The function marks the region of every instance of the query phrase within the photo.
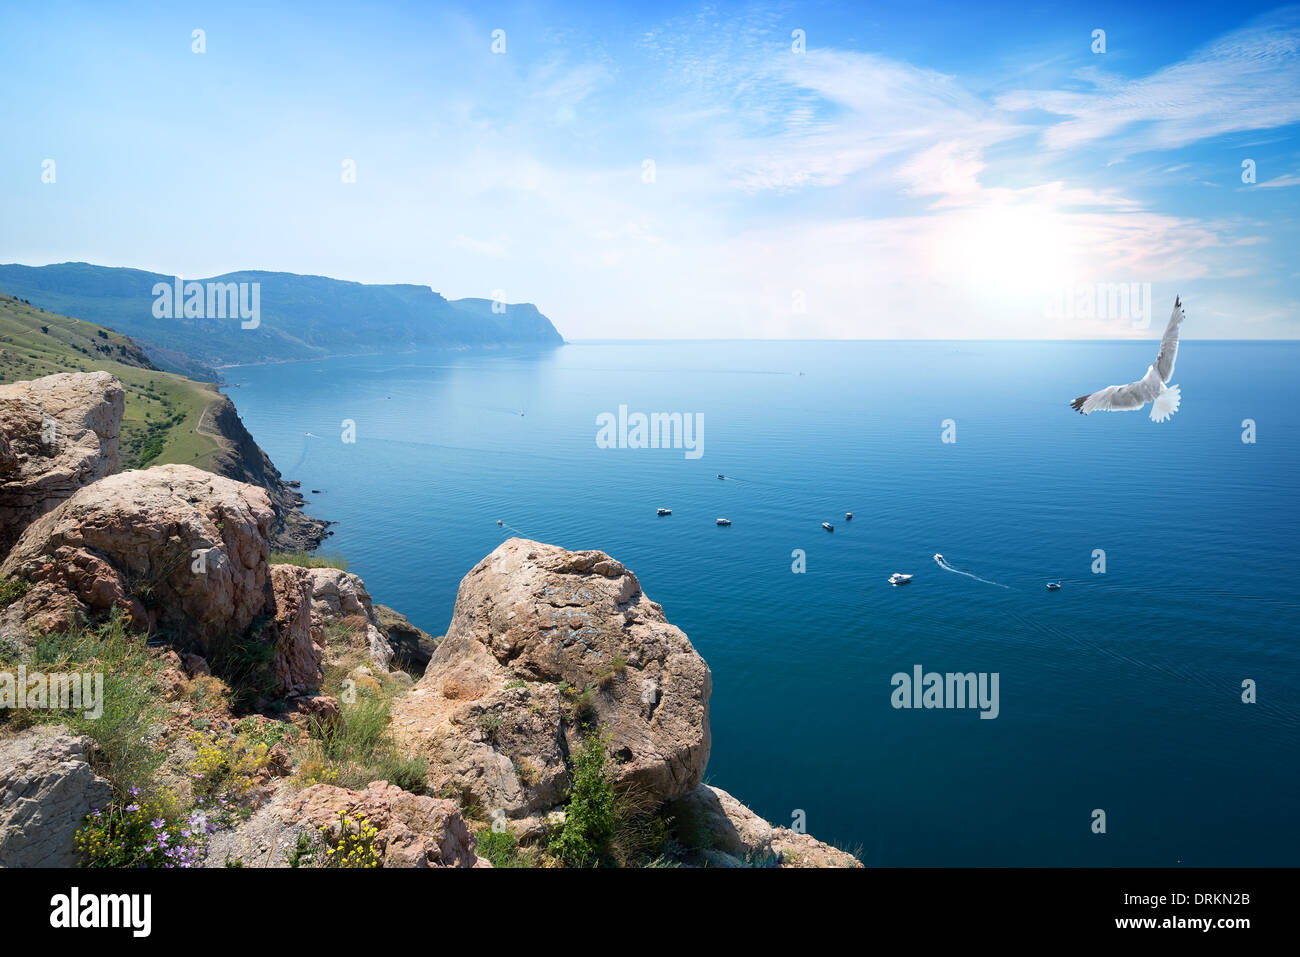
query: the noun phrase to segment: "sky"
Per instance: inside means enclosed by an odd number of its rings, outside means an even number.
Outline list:
[[[1237,3],[1004,5],[981,3],[311,3],[52,3],[0,5],[0,185],[0,263],[84,261],[200,278],[240,269],[282,270],[359,281],[425,284],[450,298],[477,296],[535,303],[567,338],[1156,338],[1177,294],[1187,305],[1186,338],[1297,338],[1300,318],[1300,7]],[[1129,311],[1107,296],[1121,288],[1136,293]]]

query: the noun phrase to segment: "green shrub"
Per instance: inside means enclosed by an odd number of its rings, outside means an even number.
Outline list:
[[[273,552],[269,558],[269,564],[284,564],[295,565],[308,568],[333,568],[346,571],[348,566],[345,557],[337,554],[331,555],[321,555],[313,554],[304,550]]]
[[[516,866],[518,854],[518,841],[508,829],[499,832],[486,829],[478,834],[476,853],[491,862],[494,868],[499,868]]]
[[[363,788],[372,781],[384,780],[412,793],[423,794],[427,788],[427,759],[405,756],[399,752],[390,730],[390,699],[380,694],[360,693],[354,703],[341,705],[339,720],[333,724],[313,720],[309,728],[313,741],[309,758],[301,765],[304,779],[351,788]]]
[[[153,726],[162,723],[166,713],[159,704],[162,697],[157,678],[162,666],[148,651],[144,640],[128,633],[123,615],[115,612],[106,623],[96,627],[77,627],[64,632],[38,636],[32,653],[33,664],[49,671],[77,671],[103,674],[102,714],[97,718],[86,718],[83,711],[37,711],[40,720],[59,721],[76,733],[90,737],[97,745],[91,756],[92,765],[112,783],[117,799],[124,801],[131,789],[147,789],[165,755],[149,744]]]
[[[230,689],[230,703],[233,708],[246,709],[254,707],[272,695],[276,684],[271,666],[276,646],[267,633],[268,619],[263,616],[255,620],[244,634],[221,642],[209,660],[212,673],[222,679]]]
[[[30,589],[31,583],[21,579],[10,578],[0,580],[0,608],[8,607],[26,594]]]
[[[615,834],[617,821],[613,786],[605,770],[607,735],[603,732],[590,736],[573,758],[573,783],[564,826],[550,844],[550,851],[567,866],[581,867],[598,865],[608,858],[611,841]]]

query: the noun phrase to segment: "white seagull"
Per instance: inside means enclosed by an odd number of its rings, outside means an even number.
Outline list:
[[[1175,306],[1161,342],[1157,357],[1140,380],[1123,385],[1113,385],[1073,400],[1070,405],[1082,414],[1087,415],[1096,410],[1123,411],[1139,409],[1149,401],[1153,403],[1149,418],[1156,423],[1163,422],[1179,409],[1181,398],[1179,386],[1167,384],[1173,374],[1179,339],[1179,329],[1185,315],[1180,299],[1176,296]]]

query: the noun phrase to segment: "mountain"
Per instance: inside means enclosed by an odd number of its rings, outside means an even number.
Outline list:
[[[121,421],[119,462],[122,469],[139,469],[162,464],[187,464],[241,482],[255,484],[267,491],[275,516],[272,538],[275,548],[285,551],[316,548],[327,535],[328,522],[306,516],[300,510],[303,500],[295,485],[286,482],[243,425],[230,399],[209,384],[157,369],[133,340],[95,324],[49,312],[31,303],[0,293],[0,384],[35,379],[59,373],[108,372],[121,381],[126,397]]]
[[[210,381],[224,365],[309,359],[421,347],[470,348],[534,348],[558,346],[564,341],[551,322],[530,303],[495,305],[487,299],[448,300],[428,287],[406,284],[375,285],[281,272],[244,271],[191,281],[202,285],[194,312],[180,307],[192,298],[188,285],[173,310],[174,277],[140,270],[79,263],[64,263],[46,266],[0,265],[0,290],[48,310],[106,326],[134,339],[156,367]],[[213,308],[226,305],[222,288],[213,293],[215,284],[229,284],[230,309]],[[240,293],[248,321],[232,314]]]

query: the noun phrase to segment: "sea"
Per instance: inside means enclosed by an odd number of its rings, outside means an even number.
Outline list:
[[[1252,866],[1300,864],[1300,560],[1300,343],[1183,341],[1176,368],[1182,408],[1159,425],[1142,412],[1076,414],[1068,401],[1105,385],[1140,378],[1155,355],[1155,341],[587,341],[539,353],[421,351],[225,369],[226,387],[251,432],[288,479],[301,481],[309,513],[338,523],[321,551],[343,555],[374,596],[435,636],[447,631],[460,578],[509,536],[607,552],[628,566],[712,668],[712,752],[705,778],[770,820],[857,853],[868,866]],[[637,415],[679,415],[692,429],[690,446],[640,447]],[[982,679],[988,705],[958,699],[948,673]],[[941,681],[928,703],[909,683]],[[906,586],[887,583],[894,572],[913,575]]]

